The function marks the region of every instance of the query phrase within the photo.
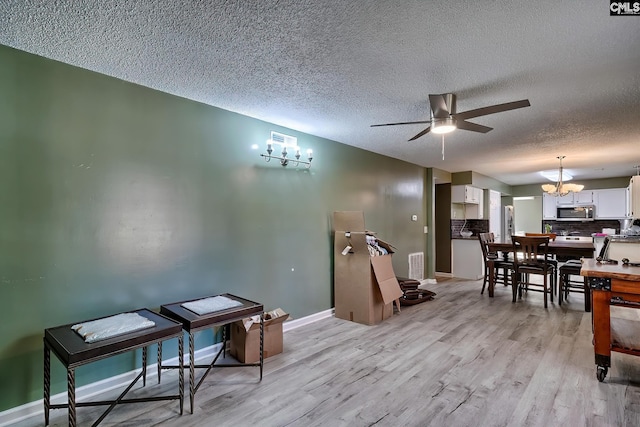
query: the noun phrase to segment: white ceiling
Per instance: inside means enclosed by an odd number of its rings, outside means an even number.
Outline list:
[[[456,172],[472,170],[512,185],[545,182],[538,171],[558,169],[557,155],[565,155],[564,165],[577,182],[584,179],[635,175],[634,166],[640,164],[640,16],[609,16],[609,3],[601,0],[476,1],[266,0],[51,1],[5,0],[0,5],[0,43],[12,47],[322,137],[421,165]],[[487,134],[459,130],[445,137],[445,161],[441,156],[441,138],[431,133],[413,142],[406,141],[427,125],[413,125],[370,128],[371,124],[429,119],[428,94],[456,93],[458,112],[528,98],[532,107],[477,118],[470,121],[495,128]],[[323,147],[313,147],[319,158]]]

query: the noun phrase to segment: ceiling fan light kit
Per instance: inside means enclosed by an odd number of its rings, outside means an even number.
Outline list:
[[[449,133],[453,131],[457,128],[454,118],[437,119],[433,118],[431,124],[431,132],[435,134],[444,134]]]
[[[430,121],[424,121],[401,122],[371,125],[373,127],[429,123],[428,127],[413,137],[408,140],[412,141],[430,132],[437,134],[444,134],[459,129],[482,133],[487,133],[493,128],[466,121],[468,119],[488,115],[520,108],[529,107],[531,102],[527,99],[489,106],[457,113],[456,110],[456,96],[452,93],[447,93],[443,94],[429,94],[430,114]]]

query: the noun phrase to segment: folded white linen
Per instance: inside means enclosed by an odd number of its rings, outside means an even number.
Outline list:
[[[155,326],[154,322],[136,313],[124,313],[116,315],[73,325],[71,328],[75,331],[83,338],[85,342],[90,343],[120,335]]]
[[[215,296],[188,302],[180,304],[185,308],[199,315],[202,315],[235,307],[243,305],[242,303],[224,296]]]

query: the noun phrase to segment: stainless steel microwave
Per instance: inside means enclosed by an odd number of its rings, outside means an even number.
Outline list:
[[[556,221],[594,221],[594,205],[586,205],[584,206],[569,206],[557,207],[557,214]]]

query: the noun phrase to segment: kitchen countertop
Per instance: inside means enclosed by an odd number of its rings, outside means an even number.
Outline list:
[[[473,235],[469,237],[464,237],[459,235],[457,236],[454,235],[450,238],[453,240],[473,240],[477,241],[478,240],[478,236],[477,235]]]
[[[611,235],[611,240],[616,242],[625,243],[639,243],[640,241],[640,236],[622,235]]]

